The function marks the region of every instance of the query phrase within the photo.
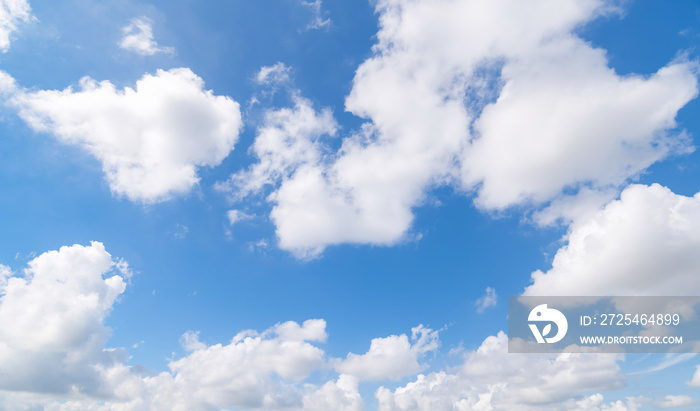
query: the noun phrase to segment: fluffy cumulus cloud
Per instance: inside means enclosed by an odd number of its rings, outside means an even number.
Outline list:
[[[124,196],[133,201],[152,203],[168,199],[175,195],[187,193],[199,180],[197,173],[198,167],[219,165],[233,148],[242,124],[239,104],[228,97],[215,95],[212,91],[204,89],[204,81],[186,67],[144,75],[136,84],[135,88],[118,89],[108,81],[97,82],[89,77],[81,79],[79,90],[70,87],[62,91],[50,90],[33,91],[15,90],[8,102],[18,109],[21,117],[35,130],[52,134],[60,141],[80,146],[100,160],[111,190],[118,196]]]
[[[320,388],[305,395],[303,399],[303,411],[325,411],[329,410],[346,411],[365,411],[364,403],[358,391],[358,382],[356,378],[348,375],[340,375],[338,379],[334,381],[329,381]]]
[[[19,24],[28,22],[34,19],[34,16],[32,15],[30,6],[27,0],[0,0],[0,51],[5,52],[9,49],[12,35],[18,28]]]
[[[267,111],[254,143],[250,150],[260,161],[248,169],[233,175],[227,183],[219,186],[225,189],[229,189],[236,195],[242,197],[259,191],[266,186],[271,186],[288,179],[296,170],[305,166],[313,167],[321,162],[322,148],[317,140],[324,135],[334,135],[338,126],[330,110],[325,109],[319,113],[315,111],[309,100],[296,96],[294,107],[271,110]]]
[[[313,371],[323,367],[324,363],[324,352],[309,342],[322,342],[326,340],[325,320],[308,320],[302,325],[292,322],[283,323],[261,334],[253,331],[242,332],[236,335],[228,345],[217,344],[196,350],[186,357],[169,363],[169,367],[175,375],[175,381],[183,390],[190,389],[193,396],[221,406],[270,409],[294,404],[300,401],[295,391],[286,389],[274,376],[293,381],[301,381]]]
[[[650,399],[643,397],[628,397],[624,400],[619,400],[608,403],[604,403],[604,395],[597,393],[574,402],[576,404],[570,408],[573,410],[578,411],[635,411],[640,409],[645,404],[652,402]]]
[[[7,266],[0,266],[0,272],[4,279],[0,294],[0,401],[13,409],[80,410],[215,410],[224,407],[240,407],[246,409],[282,409],[308,411],[327,409],[359,411],[365,408],[358,391],[358,379],[343,374],[320,385],[302,383],[312,372],[329,368],[324,351],[314,344],[326,341],[325,320],[308,320],[301,324],[289,322],[279,324],[263,332],[249,330],[238,333],[228,344],[207,345],[199,340],[199,332],[186,332],[180,341],[189,353],[184,357],[170,361],[168,371],[158,373],[141,371],[126,364],[127,356],[123,350],[104,348],[111,331],[103,323],[117,298],[125,289],[128,270],[125,262],[115,262],[99,242],[86,247],[77,245],[45,253],[33,260],[21,275],[14,275]]]
[[[185,332],[181,341],[190,354],[169,363],[169,371],[142,375],[139,370],[125,364],[126,356],[124,350],[104,348],[110,332],[103,322],[117,298],[125,289],[126,263],[113,261],[100,242],[87,247],[76,245],[43,254],[32,261],[22,275],[15,275],[5,266],[0,267],[5,282],[0,291],[0,401],[13,409],[78,410],[215,410],[224,407],[238,407],[246,409],[282,409],[303,411],[334,410],[361,411],[365,407],[358,391],[358,379],[344,374],[321,385],[301,384],[314,371],[328,368],[324,351],[313,344],[326,341],[325,320],[308,320],[301,324],[289,322],[279,324],[261,333],[250,330],[239,333],[227,344],[207,345],[200,341],[196,332]]]
[[[121,48],[141,55],[148,56],[158,53],[162,53],[173,54],[175,50],[171,47],[162,47],[157,44],[153,37],[153,22],[146,17],[139,17],[131,20],[130,24],[123,28],[123,37],[118,44]]]
[[[334,119],[331,111],[327,109],[316,111],[310,101],[300,96],[294,95],[294,107],[268,110],[250,151],[260,160],[247,169],[232,175],[228,181],[216,185],[219,189],[231,193],[234,198],[241,199],[245,196],[260,192],[267,187],[295,185],[303,185],[308,173],[314,173],[319,178],[325,178],[319,171],[320,165],[325,163],[326,150],[321,141],[322,136],[334,136],[339,126]],[[310,256],[318,253],[322,249],[315,237],[322,235],[330,237],[341,235],[337,231],[337,224],[327,203],[314,205],[314,201],[333,201],[326,198],[328,194],[312,183],[307,188],[315,191],[308,193],[303,191],[304,186],[285,191],[281,189],[270,195],[269,200],[277,204],[272,213],[272,217],[277,226],[277,232],[282,248],[294,250],[301,256]],[[316,223],[323,218],[331,225],[325,228]],[[300,227],[306,224],[314,231],[305,233]],[[286,217],[291,214],[296,215],[296,221]],[[297,197],[296,201],[288,196]],[[316,199],[308,197],[318,195]],[[306,208],[305,212],[299,208]]]
[[[621,186],[655,162],[671,154],[689,152],[692,147],[682,131],[676,130],[675,118],[678,110],[697,95],[697,63],[678,59],[649,75],[618,75],[606,60],[605,51],[578,37],[575,30],[595,19],[617,13],[611,3],[603,0],[539,0],[525,4],[516,0],[479,1],[469,0],[381,0],[375,3],[380,27],[372,56],[358,67],[346,105],[347,111],[368,120],[360,130],[345,136],[340,149],[329,153],[328,146],[315,140],[316,134],[300,131],[298,137],[286,141],[303,141],[314,149],[282,151],[291,145],[277,145],[277,156],[285,156],[285,176],[271,185],[272,219],[276,225],[280,246],[303,256],[319,254],[327,245],[346,243],[393,244],[407,238],[413,219],[413,209],[422,204],[429,189],[445,184],[475,195],[476,204],[487,210],[499,210],[518,205],[550,208],[535,217],[541,225],[586,214],[613,198]],[[251,179],[248,189],[279,175],[280,168],[266,166],[267,156],[249,171],[233,176],[239,186],[247,187],[239,180]],[[289,124],[324,116],[299,109],[298,105],[286,113],[300,117],[286,119]],[[269,142],[269,124],[264,124],[258,138]]]
[[[81,393],[99,396],[104,394],[105,387],[101,385],[102,371],[125,360],[122,350],[104,348],[112,332],[103,323],[120,294],[124,292],[129,272],[125,262],[115,262],[101,243],[94,242],[87,246],[76,245],[45,253],[30,261],[27,268],[20,273],[12,274],[7,267],[0,267],[0,390],[62,395]]]
[[[182,342],[190,352],[187,356],[169,363],[169,372],[143,377],[124,365],[113,367],[103,377],[114,389],[109,401],[79,400],[50,404],[48,409],[65,411],[86,409],[105,410],[216,410],[226,406],[244,409],[281,409],[293,411],[318,411],[323,410],[364,411],[364,403],[358,391],[358,379],[348,375],[341,375],[335,380],[331,379],[319,386],[302,382],[313,372],[328,367],[324,351],[313,344],[325,341],[327,337],[325,320],[308,320],[301,324],[290,322],[279,324],[261,333],[251,330],[240,332],[227,344],[206,345],[198,340],[198,333],[190,332],[183,335]]]
[[[466,354],[463,365],[455,373],[442,371],[419,376],[412,382],[393,391],[381,386],[376,393],[380,411],[430,410],[434,411],[475,410],[545,410],[576,409],[576,402],[582,400],[587,392],[617,389],[624,385],[624,378],[620,371],[618,363],[620,356],[604,354],[519,355],[507,353],[507,336],[502,332],[495,336],[488,337],[477,350]]]
[[[59,402],[48,402],[34,399],[20,398],[16,399],[17,409],[27,409],[26,404],[32,403],[43,406],[45,411],[173,411],[182,411],[193,410],[214,411],[223,409],[229,404],[245,404],[254,397],[256,393],[238,396],[238,393],[228,393],[237,396],[220,403],[212,403],[214,398],[208,399],[193,395],[190,389],[168,373],[143,378],[136,376],[125,368],[121,374],[115,372],[115,383],[124,388],[123,393],[128,394],[128,399],[100,401],[84,399]],[[283,392],[273,393],[275,397],[268,397],[263,405],[244,405],[237,409],[283,410],[288,411],[365,411],[364,403],[357,389],[357,381],[351,377],[341,375],[338,379],[329,381],[320,387],[309,385],[298,390],[288,387]],[[127,382],[124,386],[124,378]]]
[[[463,159],[464,181],[470,185],[480,183],[477,202],[481,206],[500,209],[525,202],[541,203],[557,197],[562,190],[582,184],[601,190],[619,185],[669,154],[689,151],[688,143],[683,136],[664,132],[675,127],[674,119],[678,110],[697,95],[697,83],[692,64],[685,62],[672,63],[649,77],[634,76],[620,77],[607,66],[604,50],[594,48],[579,39],[570,37],[548,42],[533,53],[513,62],[506,63],[502,69],[503,89],[497,101],[486,107],[474,125],[477,137]]]
[[[111,333],[103,323],[120,294],[124,292],[129,271],[125,262],[114,260],[101,243],[94,242],[89,246],[76,245],[45,253],[34,259],[21,274],[15,274],[8,266],[0,265],[0,400],[14,409],[79,410],[213,410],[229,407],[248,409],[280,409],[304,411],[335,410],[364,411],[364,403],[358,391],[359,381],[364,378],[392,378],[417,372],[420,368],[415,360],[418,356],[437,347],[437,333],[420,326],[413,329],[412,345],[405,335],[373,340],[369,353],[361,356],[350,354],[346,360],[327,360],[325,352],[317,346],[328,338],[325,321],[320,319],[281,323],[263,332],[249,330],[240,332],[227,344],[207,344],[199,340],[199,332],[188,331],[181,337],[181,343],[188,353],[182,358],[170,360],[167,372],[145,372],[126,364],[127,356],[124,350],[104,347]],[[306,383],[307,378],[315,371],[331,369],[334,362],[341,373],[335,378],[327,378],[319,384]]]
[[[414,375],[425,367],[418,360],[439,346],[438,333],[422,326],[415,327],[410,338],[404,335],[373,339],[367,353],[360,355],[349,353],[345,359],[329,359],[319,345],[327,340],[326,321],[319,319],[280,323],[262,332],[251,330],[239,332],[226,344],[207,344],[201,341],[198,332],[188,331],[180,338],[187,355],[170,360],[167,372],[147,372],[127,364],[125,350],[105,348],[110,332],[103,322],[126,285],[129,272],[125,262],[114,260],[100,243],[95,242],[88,246],[76,245],[45,253],[31,261],[22,273],[16,274],[7,266],[0,267],[0,400],[14,409],[129,411],[152,410],[215,410],[225,408],[313,411],[327,410],[362,411],[366,407],[358,389],[361,381],[393,379]],[[582,393],[619,388],[624,383],[618,366],[619,355],[564,354],[556,356],[507,355],[507,337],[501,333],[486,339],[478,350],[465,354],[464,363],[457,371],[440,371],[418,376],[415,381],[391,391],[383,387],[376,392],[381,410],[544,409],[583,404],[590,409],[616,409],[601,407],[602,397],[584,397]],[[320,370],[323,377],[320,382],[308,383],[310,376]],[[338,376],[327,375],[334,368]]]
[[[406,334],[398,336],[394,335],[384,338],[372,339],[369,351],[361,355],[350,353],[345,360],[339,363],[335,367],[339,372],[353,376],[361,380],[373,380],[396,379],[415,374],[422,369],[419,359],[429,352],[437,350],[439,344],[438,332],[419,326],[412,329],[411,342]]]
[[[364,410],[364,404],[358,392],[358,383],[363,380],[392,379],[414,374],[422,369],[417,358],[438,347],[438,333],[422,326],[412,328],[411,344],[406,335],[374,339],[368,352],[362,355],[349,354],[345,360],[327,360],[324,351],[312,343],[324,342],[327,337],[325,320],[307,320],[302,325],[292,322],[279,324],[263,332],[245,331],[237,334],[228,345],[217,344],[209,346],[199,341],[197,333],[188,332],[183,337],[183,345],[193,352],[183,358],[169,363],[173,385],[180,394],[187,393],[189,399],[200,406],[215,407],[239,407],[249,409],[334,410]],[[301,384],[313,371],[327,369],[333,365],[339,373],[338,378],[329,380],[321,385]],[[164,373],[159,378],[167,378]]]
[[[690,197],[679,195],[655,183],[651,186],[633,185],[625,189],[618,200],[612,201],[601,210],[589,218],[576,221],[571,225],[567,244],[556,253],[551,268],[547,272],[537,271],[532,274],[533,283],[524,291],[526,295],[698,295],[700,288],[697,275],[700,265],[700,256],[697,252],[700,247],[700,194]]]
[[[329,110],[315,111],[308,100],[295,95],[295,107],[269,110],[251,150],[260,160],[248,169],[235,174],[225,183],[219,184],[219,188],[231,192],[237,199],[270,187],[277,188],[267,198],[275,205],[270,215],[275,224],[280,246],[302,257],[317,256],[327,245],[347,242],[392,244],[399,240],[412,219],[411,211],[402,206],[415,189],[401,179],[418,165],[414,172],[420,174],[421,157],[432,155],[427,143],[418,148],[405,146],[405,150],[428,150],[414,158],[395,156],[389,157],[389,152],[398,148],[394,146],[374,146],[374,154],[368,156],[364,143],[371,138],[372,127],[365,127],[365,133],[343,141],[340,158],[331,153],[322,138],[335,135],[338,127]]]

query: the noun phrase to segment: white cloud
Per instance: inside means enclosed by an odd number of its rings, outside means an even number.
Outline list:
[[[199,340],[199,331],[188,331],[181,336],[180,341],[181,346],[187,351],[194,351],[207,348],[206,344],[200,341]]]
[[[9,49],[12,35],[18,28],[18,24],[29,22],[36,19],[31,12],[31,8],[27,0],[0,0],[0,51],[5,52]]]
[[[278,62],[271,66],[262,66],[255,77],[256,82],[261,85],[278,85],[288,83],[290,80],[291,67],[288,66],[281,62]]]
[[[365,407],[357,385],[363,379],[399,378],[419,371],[422,367],[416,359],[438,347],[437,333],[420,326],[413,329],[412,345],[405,335],[374,339],[369,350],[364,356],[351,354],[344,360],[335,363],[340,375],[315,384],[304,383],[311,374],[330,367],[324,351],[315,345],[327,340],[326,323],[320,319],[278,324],[262,333],[250,330],[238,333],[229,343],[208,345],[200,341],[197,332],[186,332],[180,341],[189,354],[169,362],[169,371],[144,376],[135,368],[125,365],[126,357],[120,350],[104,349],[109,333],[102,320],[126,285],[121,275],[104,275],[119,267],[98,242],[88,247],[74,246],[43,254],[31,262],[23,277],[10,277],[0,304],[0,371],[0,400],[16,409],[41,408],[58,411],[89,410],[127,410],[131,411],[189,409],[212,410],[230,407],[249,409],[287,409],[291,411],[318,411],[323,410],[362,411]],[[382,386],[376,393],[381,410],[530,409],[573,409],[577,402],[588,406],[580,410],[603,410],[622,409],[602,405],[602,396],[593,396],[583,400],[581,393],[621,388],[623,381],[618,365],[621,356],[599,354],[523,355],[507,354],[507,337],[502,333],[486,339],[479,349],[466,354],[464,364],[455,372],[434,372],[392,392]],[[31,391],[37,394],[25,395],[14,391]]]
[[[404,171],[402,181],[413,189],[401,206],[407,210],[418,204],[422,191],[459,170],[463,188],[476,191],[479,206],[498,209],[531,201],[542,202],[558,197],[564,188],[590,182],[597,188],[620,183],[671,151],[684,151],[684,142],[665,137],[664,129],[675,126],[673,119],[677,110],[698,93],[693,63],[673,63],[650,78],[617,76],[607,65],[603,50],[595,49],[573,34],[572,30],[608,11],[603,1],[532,2],[526,6],[516,1],[473,2],[466,1],[379,1],[381,28],[375,57],[360,65],[346,107],[353,113],[371,119],[379,132],[378,143],[414,147],[413,157],[395,149],[387,152],[383,164],[391,164],[392,157],[404,156],[414,167],[410,170],[421,178]],[[373,143],[362,151],[375,151]],[[415,156],[432,150],[435,155]],[[424,150],[421,144],[431,144]]]
[[[683,395],[667,395],[658,401],[658,406],[661,408],[666,408],[687,407],[693,405],[695,401],[691,397]]]
[[[118,401],[76,400],[61,403],[53,402],[43,407],[44,411],[146,411],[199,410],[214,411],[226,406],[220,403],[214,404],[208,399],[193,395],[190,387],[186,386],[168,373],[162,373],[156,376],[141,379],[125,369],[119,370],[115,368],[114,383],[120,385],[129,398]],[[357,382],[353,377],[341,375],[338,379],[329,381],[319,388],[308,384],[304,388],[282,387],[280,392],[267,392],[264,403],[257,405],[246,405],[243,409],[285,410],[290,411],[364,411],[364,403],[358,391]],[[27,409],[27,404],[46,404],[46,399],[18,398],[14,409]],[[238,397],[229,399],[227,403],[240,403],[258,393],[243,393],[248,396],[232,393]],[[124,379],[129,382],[124,385]]]
[[[410,211],[402,206],[406,197],[412,196],[413,186],[401,181],[404,172],[424,163],[417,152],[414,158],[390,155],[389,151],[401,149],[394,146],[375,147],[369,158],[364,158],[369,152],[361,147],[370,136],[371,130],[367,127],[367,134],[344,140],[339,157],[334,163],[320,137],[327,135],[334,136],[338,127],[329,110],[315,111],[308,100],[294,95],[295,107],[268,111],[252,148],[259,161],[247,170],[234,174],[226,183],[217,185],[220,189],[231,192],[237,199],[268,187],[278,187],[267,199],[275,205],[270,215],[276,225],[280,248],[292,251],[299,257],[315,257],[328,245],[349,242],[392,244],[399,240],[412,218]]]
[[[643,405],[651,402],[650,400],[644,397],[627,397],[625,401],[619,400],[606,404],[604,402],[604,398],[602,394],[598,393],[575,402],[575,406],[570,408],[576,411],[636,411]]]
[[[680,354],[668,353],[663,356],[658,364],[649,367],[645,369],[628,374],[629,375],[637,375],[653,373],[663,370],[694,358],[698,354],[694,353],[684,353]],[[686,307],[685,304],[674,303],[673,308],[679,311],[681,316],[694,315],[694,310],[690,307]],[[655,335],[653,333],[659,333],[665,330],[661,327],[656,328],[656,327],[649,326],[645,328],[650,333],[646,335]]]
[[[1,70],[0,71],[0,96],[4,99],[11,97],[18,90],[18,86],[15,79],[6,72]]]
[[[261,333],[250,330],[239,333],[227,344],[207,345],[199,341],[197,332],[184,333],[181,343],[192,352],[183,358],[169,362],[170,372],[163,372],[157,375],[142,377],[129,367],[122,365],[115,366],[101,373],[104,384],[114,388],[108,401],[77,399],[64,404],[53,403],[46,409],[63,411],[88,409],[101,410],[166,410],[181,409],[214,410],[231,407],[247,409],[286,409],[292,411],[315,411],[331,409],[354,411],[364,410],[364,405],[358,391],[358,382],[354,377],[341,375],[337,380],[331,380],[319,387],[312,384],[301,384],[312,372],[327,367],[324,351],[311,343],[324,342],[327,337],[324,320],[307,320],[302,325],[292,322],[279,324]]]
[[[475,304],[477,308],[477,313],[483,313],[488,307],[492,307],[497,305],[497,299],[498,297],[494,289],[490,287],[486,287],[485,295],[476,300]]]
[[[13,273],[10,267],[0,264],[0,294],[1,296],[6,288],[9,279],[13,274]]]
[[[62,91],[46,90],[33,92],[17,91],[9,101],[19,109],[20,115],[34,130],[52,133],[60,141],[81,146],[101,161],[108,182],[114,194],[145,203],[159,202],[187,192],[198,183],[197,167],[217,166],[232,150],[242,124],[239,104],[228,97],[214,95],[212,91],[204,90],[204,82],[189,69],[181,68],[167,71],[160,70],[154,75],[147,74],[136,83],[136,87],[119,90],[107,80],[99,83],[88,77],[82,78],[79,92],[70,87]]]
[[[291,87],[293,81],[291,76],[292,68],[281,62],[278,62],[270,66],[261,66],[253,79],[256,84],[260,86],[260,90],[253,95],[248,102],[248,106],[251,107],[264,101],[269,101],[277,92],[281,88],[287,91],[298,94],[298,92]]]
[[[324,228],[318,225],[317,221],[324,218],[324,212],[328,215],[324,204],[315,206],[306,196],[315,193],[296,192],[293,188],[290,195],[298,197],[296,201],[286,195],[285,187],[299,185],[298,180],[305,178],[306,173],[320,173],[319,169],[325,162],[325,147],[320,141],[321,136],[334,136],[338,127],[330,110],[325,109],[317,113],[313,108],[310,101],[294,94],[294,107],[268,110],[265,115],[263,125],[258,128],[257,136],[251,150],[260,161],[249,168],[232,175],[228,182],[216,184],[218,189],[231,193],[236,200],[260,192],[266,187],[283,186],[278,190],[269,196],[268,200],[276,204],[271,215],[277,226],[277,233],[282,248],[294,251],[300,256],[312,256],[318,254],[322,249],[315,238],[321,233],[313,232],[305,233],[299,230],[299,225],[309,224],[309,230],[323,230],[325,235],[335,236],[343,235],[336,230],[336,225],[343,222],[329,221],[332,225]],[[286,218],[286,214],[302,212],[295,221]],[[309,189],[318,189],[316,185],[310,185]],[[308,207],[304,212],[296,207]],[[323,191],[319,195],[327,195]]]
[[[94,242],[89,246],[75,245],[44,253],[32,260],[22,274],[9,277],[9,272],[4,269],[0,303],[0,390],[33,392],[66,395],[70,393],[102,394],[105,389],[100,383],[100,369],[125,360],[122,350],[104,348],[111,331],[102,323],[120,294],[124,292],[129,273],[125,263],[116,263],[101,243]]]
[[[295,403],[301,401],[294,389],[286,397],[284,383],[276,380],[275,375],[285,380],[300,381],[304,379],[313,371],[323,367],[325,363],[324,352],[309,342],[322,342],[326,340],[325,320],[307,320],[301,325],[291,322],[280,324],[262,333],[247,331],[237,334],[228,345],[217,344],[197,349],[186,357],[170,362],[169,367],[180,390],[190,390],[193,397],[217,406],[257,408],[263,407],[267,409],[281,406],[288,401]]]
[[[551,207],[533,217],[543,225],[586,215],[616,194],[619,188],[653,163],[673,153],[690,152],[690,140],[681,132],[674,132],[676,112],[697,95],[696,63],[677,59],[650,76],[619,76],[608,65],[604,50],[593,47],[575,34],[576,29],[599,17],[615,11],[611,3],[600,0],[539,0],[525,4],[516,0],[481,2],[469,0],[382,0],[375,3],[380,25],[373,56],[358,67],[345,109],[369,121],[358,132],[346,137],[337,153],[307,136],[309,131],[299,130],[296,137],[274,126],[290,143],[277,145],[264,157],[256,146],[254,151],[262,161],[249,172],[236,174],[233,179],[240,193],[255,191],[269,183],[272,193],[267,199],[275,205],[271,214],[281,247],[305,258],[317,255],[328,245],[347,243],[391,245],[405,239],[413,221],[413,209],[423,204],[427,190],[447,184],[476,195],[476,202],[481,208],[498,210],[517,205],[541,207],[552,201]],[[286,125],[324,117],[301,109],[298,100],[294,109],[284,110]],[[257,137],[269,143],[271,129],[267,123]],[[270,158],[284,157],[283,167],[270,167]],[[563,195],[579,191],[581,198]],[[577,205],[572,213],[563,207]]]
[[[696,370],[691,381],[687,382],[688,385],[694,387],[700,387],[700,365],[698,365],[697,367],[696,365]]]
[[[582,187],[573,195],[562,196],[554,200],[545,208],[533,213],[532,218],[533,222],[540,226],[553,226],[560,222],[567,225],[575,221],[580,221],[590,217],[608,203],[619,195],[619,191],[615,188],[603,189],[593,189],[586,187]]]
[[[303,396],[303,411],[326,411],[330,410],[339,411],[365,411],[364,403],[358,391],[358,382],[356,378],[348,375],[340,375],[336,381],[329,381],[318,389]]]
[[[232,209],[227,211],[226,215],[230,225],[232,226],[238,222],[252,219],[256,216],[251,215],[239,210]]]
[[[264,253],[269,247],[269,243],[268,240],[264,238],[254,242],[250,242],[247,244],[247,248],[249,252],[260,252]]]
[[[507,354],[507,336],[502,332],[495,336],[488,337],[477,350],[466,354],[464,363],[455,374],[442,371],[418,376],[416,380],[392,391],[381,386],[376,393],[380,411],[429,410],[434,411],[475,410],[548,410],[572,409],[575,402],[587,392],[618,389],[624,385],[624,378],[620,371],[618,361],[623,357],[609,354],[561,354],[557,355]]]
[[[437,350],[439,344],[438,332],[421,326],[412,329],[411,343],[405,333],[399,336],[395,335],[384,338],[376,338],[371,341],[370,349],[367,353],[360,355],[349,353],[346,359],[334,366],[340,373],[350,375],[360,380],[398,379],[418,372],[423,368],[418,360],[428,352]]]
[[[552,263],[552,268],[545,273],[538,270],[532,274],[533,284],[526,288],[524,295],[699,295],[700,284],[697,280],[697,273],[700,268],[700,256],[697,252],[700,247],[700,193],[691,198],[675,194],[665,187],[655,184],[650,186],[632,185],[624,190],[619,199],[608,204],[590,218],[574,222],[567,237],[568,243],[557,252]]]
[[[142,55],[149,56],[160,53],[174,54],[174,48],[170,47],[160,47],[153,38],[152,21],[146,17],[138,17],[131,20],[130,24],[123,28],[123,37],[119,43],[119,46],[124,49]]]
[[[127,355],[122,348],[105,348],[111,332],[103,323],[126,286],[131,274],[124,260],[114,260],[100,242],[94,242],[89,246],[75,245],[44,253],[32,260],[21,274],[13,274],[9,267],[0,264],[0,403],[12,409],[145,411],[156,410],[215,410],[224,407],[239,407],[249,409],[287,409],[291,411],[316,411],[330,409],[357,411],[364,409],[357,378],[346,374],[317,384],[304,383],[313,372],[330,368],[324,351],[315,345],[327,340],[326,323],[323,319],[280,323],[263,332],[249,330],[238,333],[229,343],[208,345],[199,340],[199,333],[190,331],[183,334],[180,343],[189,353],[184,357],[170,361],[168,371],[157,374],[126,365]]]
[[[331,24],[331,18],[323,18],[324,14],[322,10],[322,0],[315,0],[312,2],[301,1],[303,5],[309,7],[313,12],[313,21],[307,25],[307,29],[315,29],[328,28]]]
[[[465,154],[463,178],[469,187],[479,184],[477,204],[483,207],[500,209],[528,202],[541,203],[558,197],[564,189],[585,184],[597,190],[606,190],[620,185],[666,155],[690,151],[690,141],[680,135],[670,134],[664,131],[676,127],[674,119],[678,110],[697,95],[697,84],[692,63],[674,62],[648,78],[638,76],[620,77],[607,66],[604,50],[596,49],[579,39],[563,38],[549,43],[532,54],[516,61],[506,63],[502,70],[505,85],[497,102],[486,107],[474,126],[478,136]]]
[[[296,95],[294,99],[295,104],[294,108],[285,108],[266,111],[263,125],[258,129],[255,141],[250,150],[260,161],[248,169],[233,175],[227,183],[218,185],[221,189],[228,190],[235,196],[239,198],[260,191],[266,186],[271,186],[288,179],[299,168],[305,165],[315,166],[321,162],[322,148],[317,140],[324,135],[334,135],[338,126],[333,117],[331,111],[326,109],[319,113],[314,110],[310,101]]]

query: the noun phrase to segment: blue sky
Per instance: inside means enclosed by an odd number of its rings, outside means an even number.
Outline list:
[[[700,405],[698,360],[692,356],[574,354],[566,357],[506,353],[507,295],[699,295],[700,204],[697,151],[700,8],[696,2],[573,0],[536,2],[448,0],[184,1],[2,0],[0,4],[0,172],[2,184],[0,235],[0,409],[57,410],[245,409],[286,410],[530,410],[695,409]]]

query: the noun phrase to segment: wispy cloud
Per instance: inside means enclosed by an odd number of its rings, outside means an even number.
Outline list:
[[[303,5],[311,8],[313,12],[313,18],[312,22],[307,25],[307,29],[319,29],[328,28],[331,24],[331,18],[324,18],[324,14],[322,10],[322,0],[316,0],[312,2],[306,2],[302,1]]]
[[[254,215],[248,214],[242,211],[233,209],[227,212],[227,216],[229,223],[229,225],[233,225],[237,223],[238,222],[252,219],[256,216]]]
[[[635,372],[631,372],[627,373],[628,376],[632,376],[657,372],[692,359],[698,354],[694,353],[684,353],[682,354],[666,354],[661,362],[655,366],[651,367],[647,369]]]
[[[153,22],[146,17],[139,17],[131,20],[130,24],[122,29],[124,36],[118,45],[124,49],[142,55],[148,56],[160,53],[175,54],[175,49],[171,47],[161,47],[154,39],[152,27]]]
[[[492,307],[497,305],[497,301],[498,297],[496,293],[494,288],[490,287],[487,287],[484,295],[476,300],[475,304],[477,308],[477,313],[483,313],[487,308]]]
[[[18,28],[18,24],[29,22],[36,19],[31,13],[31,9],[27,0],[0,0],[0,51],[5,52],[9,49],[12,35]]]
[[[291,68],[280,61],[275,64],[270,66],[262,66],[255,77],[256,82],[261,85],[278,85],[286,83],[290,81],[290,74]]]

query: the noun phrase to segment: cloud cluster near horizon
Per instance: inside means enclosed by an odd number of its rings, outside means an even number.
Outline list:
[[[42,407],[47,410],[126,410],[217,409],[228,407],[251,409],[318,410],[364,410],[364,403],[357,388],[362,381],[388,381],[409,377],[416,380],[393,391],[381,387],[375,392],[381,410],[445,410],[490,407],[497,409],[555,409],[589,400],[585,392],[615,389],[625,383],[619,368],[621,356],[580,354],[551,356],[507,355],[507,337],[502,333],[487,338],[478,349],[464,354],[464,362],[455,373],[442,371],[418,374],[429,366],[426,355],[439,348],[439,332],[421,325],[413,328],[410,336],[403,334],[373,339],[365,354],[348,353],[346,358],[330,358],[320,346],[329,338],[324,319],[310,319],[301,324],[291,321],[280,323],[262,332],[247,330],[239,332],[227,343],[208,344],[200,340],[199,332],[186,331],[180,339],[186,355],[171,359],[165,372],[144,372],[141,368],[127,365],[128,354],[124,348],[105,346],[111,333],[104,321],[126,289],[131,273],[126,262],[112,257],[101,242],[93,242],[88,246],[74,245],[43,253],[29,262],[25,270],[16,274],[7,266],[0,265],[0,361],[7,366],[0,373],[0,400],[17,408]],[[332,371],[321,383],[308,381],[313,372]],[[516,370],[530,370],[529,378],[522,378]],[[546,375],[557,377],[547,382]],[[562,378],[567,384],[554,383]]]

